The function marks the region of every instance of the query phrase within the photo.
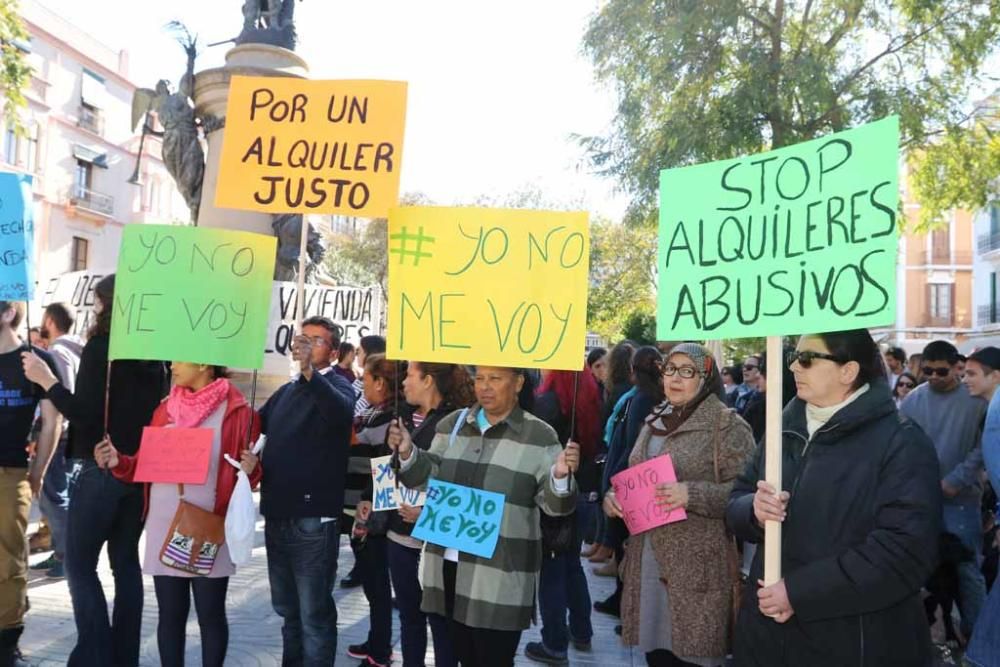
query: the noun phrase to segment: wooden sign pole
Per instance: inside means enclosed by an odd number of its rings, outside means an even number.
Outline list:
[[[765,480],[780,493],[782,489],[782,386],[784,361],[781,336],[769,336],[767,340],[766,355],[766,404],[765,457],[766,463]],[[781,580],[781,537],[782,523],[768,520],[765,525],[764,558],[764,584],[769,586]]]
[[[306,298],[305,291],[305,276],[308,239],[308,224],[303,214],[301,221],[300,248],[298,260],[298,267],[296,295],[295,335],[303,335],[302,324],[304,319]],[[293,377],[299,373],[300,365],[289,355],[290,369],[290,376]]]

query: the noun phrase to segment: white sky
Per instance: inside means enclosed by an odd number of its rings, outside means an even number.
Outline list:
[[[569,135],[605,134],[609,130],[615,103],[613,92],[595,83],[590,63],[580,51],[581,37],[600,0],[424,0],[417,2],[402,0],[302,0],[295,9],[300,41],[296,51],[310,63],[312,78],[379,78],[409,81],[409,91],[402,192],[422,192],[439,204],[469,203],[481,194],[500,196],[534,183],[555,203],[582,200],[591,211],[618,219],[628,202],[611,181],[588,173],[581,150]],[[181,19],[205,44],[235,37],[242,25],[241,0],[40,0],[44,4],[114,49],[129,50],[131,79],[150,88],[160,77],[176,81],[184,69],[184,52],[162,28],[171,19]],[[221,65],[228,45],[204,50],[197,69]]]

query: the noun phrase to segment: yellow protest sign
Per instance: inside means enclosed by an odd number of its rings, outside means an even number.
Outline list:
[[[398,200],[407,92],[406,82],[353,80],[319,81],[280,77],[232,77],[230,88],[215,205],[219,207],[279,213],[334,213],[364,217],[384,217]]]
[[[387,328],[388,351],[390,358],[453,363],[580,370],[584,362],[590,242],[587,213],[468,208],[407,207],[391,209],[389,220],[389,286]]]

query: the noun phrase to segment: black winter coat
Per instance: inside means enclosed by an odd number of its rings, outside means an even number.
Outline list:
[[[933,444],[916,424],[900,417],[885,386],[877,383],[855,401],[841,410],[808,440],[804,402],[796,397],[783,412],[783,488],[791,494],[782,534],[782,573],[794,615],[784,625],[762,615],[758,608],[755,584],[746,586],[735,633],[735,665],[769,667],[875,667],[931,665],[932,657],[929,629],[920,600],[920,588],[935,567],[942,512],[938,464]],[[726,523],[737,536],[749,542],[763,542],[763,531],[754,521],[752,503],[757,481],[764,478],[764,450],[762,446],[732,489]],[[763,579],[763,550],[758,548],[749,581]]]

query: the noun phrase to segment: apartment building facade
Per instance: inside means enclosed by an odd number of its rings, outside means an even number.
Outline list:
[[[31,174],[34,182],[37,274],[40,283],[66,272],[91,268],[106,270],[116,266],[122,226],[135,223],[168,223],[188,220],[188,210],[161,161],[159,140],[147,138],[143,147],[143,157],[136,172],[140,137],[131,127],[131,106],[136,84],[129,79],[127,51],[116,51],[102,44],[38,2],[24,0],[20,10],[31,39],[17,44],[34,70],[26,96],[29,104],[20,117],[26,133],[20,134],[12,127],[0,126],[0,169]]]

